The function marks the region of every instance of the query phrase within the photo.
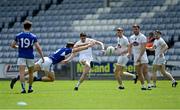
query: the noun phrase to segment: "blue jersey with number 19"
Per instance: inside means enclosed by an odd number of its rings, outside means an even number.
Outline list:
[[[29,32],[22,32],[18,34],[17,35],[15,38],[16,43],[17,42],[19,47],[18,48],[18,56],[19,58],[34,59],[33,48],[34,43],[37,42],[37,38],[36,35],[33,34]]]

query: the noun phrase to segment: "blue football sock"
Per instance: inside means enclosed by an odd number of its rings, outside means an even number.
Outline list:
[[[32,90],[32,85],[29,85],[29,90]]]

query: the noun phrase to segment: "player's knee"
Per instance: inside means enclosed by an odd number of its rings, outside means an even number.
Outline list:
[[[122,68],[118,65],[117,67],[116,65],[115,72],[119,72],[121,69]]]
[[[55,79],[56,78],[50,77],[49,78],[49,82],[53,82]]]
[[[114,76],[117,77],[118,77],[118,72],[115,71]]]
[[[35,64],[34,68],[34,72],[41,70],[41,68],[39,64]]]
[[[86,61],[85,62],[84,60],[79,62],[84,65],[86,64]]]
[[[88,73],[83,73],[82,76],[84,79],[86,77]]]
[[[51,75],[53,76],[48,76],[50,82],[53,82],[55,80],[55,76]]]
[[[121,76],[117,74],[115,76],[116,80],[117,79],[121,78]]]
[[[119,69],[116,68],[114,72],[115,72],[115,76],[117,73],[118,75]]]
[[[166,75],[168,74],[163,70],[161,70],[161,74]]]
[[[147,73],[148,71],[148,69],[147,68],[143,68],[143,73]]]
[[[83,72],[84,74],[88,74],[90,70],[90,68],[85,68]]]
[[[162,68],[160,68],[160,70],[161,74],[165,75],[166,73],[166,71]]]

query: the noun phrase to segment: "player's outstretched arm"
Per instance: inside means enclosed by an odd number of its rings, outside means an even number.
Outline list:
[[[74,47],[75,48],[87,45],[90,43],[84,43],[82,44],[75,44]]]
[[[87,45],[73,48],[72,50],[72,54],[67,58],[64,60],[60,62],[64,64],[65,64],[71,60],[77,53],[77,52],[81,52],[80,51],[88,49],[88,48],[93,46],[95,43],[91,42],[92,43],[88,43]]]
[[[96,43],[92,42],[85,45],[86,46],[75,47],[72,49],[72,53],[74,53],[84,50],[88,49],[88,48],[93,46],[93,45]]]
[[[36,41],[35,46],[42,59],[42,60],[44,64],[44,56],[41,48],[38,42],[37,43]]]
[[[73,58],[74,58],[75,55],[76,57],[76,53],[71,53],[71,55],[67,58],[65,60],[61,61],[62,64],[66,64],[67,63]]]
[[[105,48],[103,43],[99,41],[95,40],[94,41],[95,43],[101,45],[102,50],[106,49]]]

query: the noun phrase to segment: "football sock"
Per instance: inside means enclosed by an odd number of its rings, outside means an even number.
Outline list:
[[[142,88],[146,88],[146,87],[143,83]]]
[[[151,85],[152,84],[148,83],[148,87],[151,87]]]
[[[118,86],[123,87],[125,86],[122,84]]]
[[[80,81],[78,81],[78,84],[77,82],[76,87],[79,87],[80,83]]]
[[[136,77],[136,75],[133,75],[133,79],[137,78]]]
[[[32,90],[32,86],[30,84],[29,86],[29,90]]]
[[[176,82],[173,78],[172,83]]]
[[[156,86],[156,83],[154,81],[153,85]]]
[[[25,89],[25,82],[21,82],[21,86],[24,91]]]
[[[16,80],[19,80],[20,79],[20,75],[17,75],[16,78]]]

